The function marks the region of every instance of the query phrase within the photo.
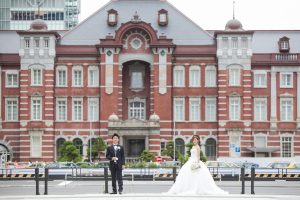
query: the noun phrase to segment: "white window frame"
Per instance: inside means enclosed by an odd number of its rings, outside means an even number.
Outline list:
[[[173,69],[173,83],[174,87],[185,87],[185,67],[183,66],[175,66]],[[180,77],[178,76],[180,75],[176,73],[181,72],[182,72],[182,76]],[[178,79],[179,78],[181,79]]]
[[[88,100],[88,121],[92,122],[99,121],[99,98],[97,97],[89,97]],[[92,107],[92,103],[95,103],[96,106],[94,111],[93,112],[91,105]]]
[[[233,121],[237,121],[241,119],[241,98],[238,96],[233,96],[229,97],[229,120]],[[237,105],[237,110],[232,110],[236,108],[232,107],[234,106]],[[236,102],[238,103],[233,105],[233,103],[236,103]]]
[[[216,97],[205,97],[205,121],[209,122],[213,122],[217,121],[217,101]],[[213,112],[210,112],[210,109],[208,108],[209,104],[209,102],[213,102],[214,108]]]
[[[59,87],[67,87],[68,85],[68,73],[67,66],[58,66],[56,69],[56,86]],[[65,84],[61,84],[60,79],[59,73],[60,71],[64,71],[65,73]]]
[[[190,65],[189,72],[189,87],[200,87],[201,85],[201,67],[198,65],[192,65],[191,67]]]
[[[206,65],[205,72],[205,87],[216,87],[217,83],[216,85],[216,80],[217,74],[216,67],[212,65],[208,65],[207,67]],[[213,73],[214,74],[210,74],[207,72],[212,71]],[[212,76],[214,77],[211,77]]]
[[[253,83],[253,87],[256,88],[267,88],[267,73],[266,71],[258,70],[260,71],[256,70],[258,71],[254,71]],[[260,78],[258,82],[257,81],[256,77],[259,77],[257,76],[262,76],[264,77],[264,81]]]
[[[265,121],[263,122],[267,121],[267,110],[268,106],[267,102],[267,98],[261,97],[257,97],[259,98],[254,98],[254,121]],[[260,102],[264,102],[265,107],[264,110],[260,108],[261,109],[257,109],[257,104]]]
[[[14,98],[10,97],[9,98],[5,98],[5,120],[8,121],[13,122],[17,122],[19,119],[19,105],[18,98]],[[9,119],[8,114],[9,116],[9,112],[8,103],[9,101],[13,101],[16,102],[16,111],[15,115],[14,113],[15,112],[11,113],[12,119]],[[15,110],[10,110],[13,111],[14,111]],[[13,117],[16,116],[16,118]]]
[[[30,138],[30,157],[33,158],[38,158],[42,157],[42,140],[43,132],[41,131],[31,131],[29,132]],[[37,138],[38,140],[37,145],[39,146],[35,147],[34,146],[34,138]]]
[[[280,72],[280,87],[283,88],[293,88],[293,72]],[[290,85],[285,82],[284,77],[285,76],[287,75],[290,75],[291,76],[291,80]]]
[[[239,43],[238,45],[239,39],[238,37],[232,37],[231,40],[231,48],[234,49],[238,49],[239,47]]]
[[[76,98],[72,98],[72,120],[75,121],[83,121],[83,98],[74,97]],[[80,101],[81,103],[81,108],[80,113],[81,111],[80,119],[77,119],[77,117],[75,111],[75,101]]]
[[[31,41],[30,37],[24,37],[24,49],[28,49],[31,47],[31,43],[30,45]]]
[[[43,86],[43,68],[39,66],[35,66],[31,68],[31,86]],[[35,70],[40,70],[40,75],[39,79],[36,79],[35,74],[35,72],[34,74]],[[36,80],[38,81],[36,83],[35,79]]]
[[[31,97],[31,120],[34,121],[41,121],[43,117],[42,114],[43,114],[42,110],[43,112],[43,104],[42,97]],[[34,111],[34,107],[33,102],[37,100],[41,101],[40,102],[40,106],[39,115],[41,117],[37,118],[36,117]]]
[[[174,102],[173,103],[174,107],[173,105],[174,121],[178,122],[182,122],[185,121],[185,98],[183,97],[177,97],[173,99]],[[182,108],[181,115],[180,117],[179,115],[176,108],[176,103],[179,103],[177,102],[181,103]]]
[[[201,98],[199,97],[190,97],[189,100],[189,121],[193,122],[197,122],[201,121]],[[199,107],[194,107],[194,105],[196,105]],[[196,108],[196,110],[193,110],[193,108]]]
[[[255,145],[258,143],[259,139],[259,138],[263,138],[265,142],[264,143],[263,147],[266,148],[267,146],[268,141],[267,140],[267,135],[262,133],[258,133],[254,135],[254,147],[259,147],[259,148],[262,146]]]
[[[229,86],[241,86],[241,68],[237,66],[232,66],[228,68],[229,72]],[[237,74],[235,74],[236,72],[234,71],[237,71]]]
[[[128,119],[136,119],[145,120],[146,118],[146,110],[147,112],[146,105],[146,99],[135,98],[133,99],[129,99],[128,102]],[[144,104],[143,112],[143,116],[142,114],[141,118],[136,118],[138,117],[131,116],[131,111],[130,104],[135,102],[139,102]]]
[[[50,42],[50,38],[49,37],[45,37],[43,40],[44,44],[44,48],[47,49],[49,48]]]
[[[290,156],[284,156],[283,147],[283,138],[290,138],[291,142],[291,153],[290,151],[291,156],[290,157],[294,157],[294,137],[293,135],[288,133],[283,133],[285,134],[281,134],[280,137],[280,153],[281,157],[288,157]]]
[[[19,71],[15,70],[9,70],[7,71],[6,72],[6,88],[18,88],[19,86]],[[16,85],[12,84],[9,83],[9,79],[8,76],[11,75],[16,75]],[[11,82],[14,83],[14,82],[15,81]]]
[[[34,40],[34,47],[35,49],[39,49],[41,45],[40,42],[40,37],[34,37],[33,42]]]
[[[248,49],[248,37],[241,37],[241,48],[244,49]]]
[[[99,68],[96,66],[89,66],[88,69],[88,87],[99,87]],[[91,71],[94,71],[95,75],[94,79],[92,82]]]
[[[280,120],[283,121],[294,121],[294,111],[293,98],[291,97],[281,97],[280,100]],[[291,102],[291,112],[290,114],[286,113],[286,114],[284,117],[283,103],[286,102],[289,101]]]
[[[222,49],[228,49],[229,47],[229,38],[227,37],[222,37]]]
[[[67,98],[56,98],[56,121],[67,121],[68,105],[68,103]],[[64,119],[62,119],[60,118],[61,114],[60,116],[60,111],[59,106],[60,106],[59,102],[61,102],[64,101],[65,103],[65,114]]]
[[[84,78],[83,71],[83,67],[81,66],[73,66],[72,71],[72,87],[83,87],[83,76]],[[80,83],[77,83],[77,80],[75,78],[75,71],[79,71],[81,72]]]

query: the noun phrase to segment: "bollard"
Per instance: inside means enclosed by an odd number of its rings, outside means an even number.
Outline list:
[[[254,186],[255,174],[255,168],[252,167],[251,170],[251,194],[255,194],[254,190]]]
[[[104,193],[106,193],[107,195],[108,191],[108,168],[106,167],[104,167],[104,173],[105,185],[105,189]]]
[[[48,195],[48,184],[49,172],[49,168],[45,168],[45,177],[44,188],[45,186],[44,191],[44,195]]]
[[[241,194],[245,194],[245,169],[243,166],[241,169],[241,174],[242,188]]]
[[[176,179],[176,167],[173,167],[173,180],[175,183]]]
[[[39,168],[35,168],[35,174],[36,188],[36,195],[40,195],[39,190]]]

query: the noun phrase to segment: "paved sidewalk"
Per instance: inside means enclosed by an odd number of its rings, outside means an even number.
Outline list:
[[[48,200],[103,200],[117,199],[118,200],[159,200],[157,199],[164,200],[202,200],[206,199],[211,200],[232,200],[230,199],[237,200],[294,200],[299,200],[300,196],[282,195],[273,195],[275,196],[269,195],[226,195],[222,196],[206,195],[178,195],[156,194],[128,194],[120,195],[98,194],[88,194],[86,195],[51,195],[29,196],[0,196],[0,200],[35,200],[37,199]]]

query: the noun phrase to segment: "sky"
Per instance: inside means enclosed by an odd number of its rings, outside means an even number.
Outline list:
[[[235,0],[235,18],[242,22],[244,30],[300,30],[300,0]],[[201,27],[206,30],[224,30],[227,21],[233,18],[233,0],[167,0],[170,3]],[[110,1],[108,0],[81,0],[81,10],[80,21],[82,21],[99,9],[104,5]]]

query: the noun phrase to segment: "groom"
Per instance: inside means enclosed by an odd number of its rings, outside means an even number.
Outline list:
[[[119,145],[119,135],[115,133],[112,137],[112,142],[113,144],[107,148],[106,154],[106,158],[111,161],[110,162],[109,168],[111,172],[112,180],[112,184],[113,192],[110,194],[117,194],[116,181],[117,180],[118,180],[118,184],[119,194],[122,194],[123,190],[122,170],[123,169],[125,165],[125,161],[124,150],[123,146]]]

